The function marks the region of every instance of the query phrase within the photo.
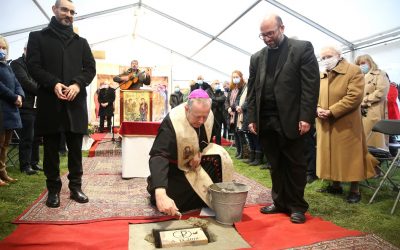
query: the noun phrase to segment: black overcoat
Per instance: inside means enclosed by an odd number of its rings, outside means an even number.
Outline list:
[[[116,90],[110,87],[109,87],[107,88],[103,88],[99,90],[98,100],[100,104],[99,109],[99,116],[113,116],[114,112],[115,91]],[[105,107],[102,107],[101,104],[102,103],[107,103],[109,104]]]
[[[317,61],[312,44],[307,41],[303,41],[287,38],[287,42],[285,42],[280,46],[285,46],[282,51],[277,63],[274,79],[275,80],[274,91],[282,129],[284,134],[287,138],[294,139],[300,137],[299,128],[299,121],[304,121],[313,124],[316,116],[316,110],[319,93],[319,70]],[[250,71],[248,83],[247,105],[248,119],[249,123],[257,123],[257,129],[259,129],[261,96],[263,92],[263,87],[266,79],[267,65],[268,48],[266,47],[251,56],[250,63]]]
[[[69,42],[65,42],[58,37],[48,26],[40,31],[30,32],[27,51],[27,60],[29,72],[39,85],[37,103],[37,110],[36,131],[41,135],[46,134],[57,133],[65,129],[75,133],[86,134],[88,129],[87,96],[86,87],[91,83],[96,73],[95,65],[95,61],[88,43],[85,39],[76,34]],[[54,88],[58,81],[68,86],[78,82],[80,88],[80,92],[73,101],[63,101],[57,98],[54,92]]]

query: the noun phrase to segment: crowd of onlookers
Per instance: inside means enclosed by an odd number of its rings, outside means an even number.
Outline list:
[[[346,61],[337,48],[327,47],[320,53],[321,87],[318,106],[316,113],[316,122],[305,136],[307,150],[306,157],[308,163],[307,176],[307,183],[311,183],[319,178],[333,181],[330,185],[318,191],[334,194],[343,193],[341,182],[351,182],[350,195],[346,198],[349,203],[359,202],[361,196],[358,185],[359,180],[381,175],[380,170],[376,167],[377,163],[373,156],[366,151],[364,145],[371,147],[388,150],[389,142],[397,142],[397,137],[389,137],[372,131],[373,126],[381,119],[400,120],[399,105],[399,86],[391,81],[387,73],[379,68],[370,55],[362,55],[357,57],[354,64]],[[221,144],[221,136],[233,144],[236,149],[235,157],[252,166],[258,166],[262,169],[270,169],[271,167],[263,153],[262,146],[256,134],[250,132],[248,127],[247,106],[247,81],[243,77],[242,71],[234,70],[229,81],[222,82],[215,80],[208,84],[200,74],[196,81],[191,82],[190,91],[200,88],[206,91],[212,100],[212,109],[214,116],[213,136],[216,144]],[[179,87],[176,87],[170,98],[171,109],[184,101],[184,96]],[[344,76],[332,74],[328,84],[324,84],[324,79],[335,69]],[[361,162],[367,157],[370,166],[364,168]],[[375,171],[371,171],[371,165],[375,166]],[[331,142],[334,147],[326,144]],[[356,172],[362,172],[362,177]],[[357,140],[363,143],[358,145]],[[332,161],[331,157],[337,159]]]
[[[332,178],[325,175],[325,171],[334,169],[338,172],[333,181],[324,192],[333,193],[342,193],[341,182],[350,181],[359,195],[357,181],[351,181],[351,173],[343,170],[349,162],[345,155],[349,155],[350,162],[365,152],[350,153],[354,150],[344,150],[346,145],[351,149],[352,144],[348,141],[358,128],[362,132],[354,138],[364,140],[366,145],[388,150],[388,141],[395,142],[397,137],[390,138],[379,133],[372,132],[373,127],[380,119],[400,119],[398,104],[399,86],[395,83],[390,81],[388,74],[379,68],[370,55],[359,55],[353,64],[345,60],[336,48],[330,47],[321,52],[321,87],[318,108],[316,112],[316,123],[305,136],[308,150],[306,156],[308,161],[307,182],[310,183],[319,178]],[[40,139],[34,133],[37,85],[34,79],[29,75],[25,61],[26,47],[23,55],[9,64],[7,60],[8,44],[5,38],[0,37],[0,67],[1,113],[2,117],[0,141],[1,151],[0,187],[16,180],[8,176],[5,166],[7,159],[7,149],[15,130],[20,139],[19,148],[19,163],[21,172],[31,175],[43,169],[38,165],[39,159],[39,147]],[[271,169],[269,164],[263,153],[262,146],[256,134],[250,132],[248,126],[247,107],[247,81],[243,76],[242,72],[236,70],[232,72],[230,80],[222,82],[215,80],[210,83],[206,82],[201,74],[190,86],[190,91],[201,88],[206,91],[212,100],[212,109],[214,118],[213,136],[216,144],[222,144],[222,137],[233,143],[236,149],[235,157],[252,166],[258,166],[262,169]],[[172,109],[184,101],[184,96],[177,85],[170,97],[170,104]],[[335,76],[328,86],[323,85],[324,78],[334,69],[339,67],[338,71],[345,69],[343,73],[344,77]],[[338,112],[342,116],[346,116],[347,122],[353,126],[347,131],[350,137],[346,137],[343,131],[347,124],[339,124],[336,114],[331,112]],[[332,157],[342,159],[345,163],[338,162],[328,168],[325,160]],[[335,141],[336,148],[330,148],[328,152],[324,149],[327,139]],[[340,105],[346,106],[350,111],[337,111],[333,108]],[[344,90],[336,90],[333,83],[345,86]],[[65,141],[60,147],[60,151],[65,150]],[[341,133],[333,133],[340,127]],[[380,175],[378,168],[374,175]],[[359,196],[352,200],[359,201]],[[334,103],[335,98],[338,103]]]

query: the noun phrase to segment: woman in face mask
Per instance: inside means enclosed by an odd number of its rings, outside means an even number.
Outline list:
[[[368,138],[367,145],[388,150],[387,142],[388,144],[387,138],[381,133],[372,132],[372,129],[375,124],[382,119],[387,119],[387,95],[389,90],[390,84],[385,72],[379,69],[377,65],[373,60],[370,55],[365,54],[357,57],[354,63],[359,66],[365,77],[364,96],[361,105],[364,111],[365,110],[363,118],[363,125],[365,134]]]
[[[8,175],[6,170],[7,152],[8,148],[14,129],[22,128],[22,123],[20,118],[19,109],[22,105],[22,101],[24,97],[24,93],[20,84],[16,78],[11,68],[7,63],[9,49],[7,41],[4,37],[0,36],[0,104],[3,120],[2,128],[0,134],[0,186],[4,186],[17,181],[9,176]]]
[[[239,106],[240,97],[242,89],[245,84],[243,77],[243,75],[239,70],[234,70],[231,76],[230,91],[225,102],[225,108],[229,115],[229,134],[233,134],[235,139],[236,153],[236,158],[240,159],[244,156],[242,155],[243,151],[242,149],[243,140],[240,139],[237,129],[237,123],[238,115],[241,111]]]
[[[332,180],[332,183],[326,187],[317,191],[333,194],[342,194],[343,190],[341,186],[341,182],[351,182],[350,190],[346,199],[350,203],[358,203],[361,199],[361,195],[358,183],[375,175],[374,167],[378,162],[373,156],[368,153],[365,136],[363,132],[360,106],[363,97],[364,83],[364,77],[360,70],[356,65],[348,63],[344,58],[341,58],[341,52],[337,49],[333,47],[325,47],[320,51],[321,64],[326,70],[321,72],[320,91],[317,109],[316,129],[317,133],[317,157],[316,161],[317,175],[320,179]]]

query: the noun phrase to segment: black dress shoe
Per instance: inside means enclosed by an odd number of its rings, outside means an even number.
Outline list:
[[[268,163],[263,164],[260,168],[262,170],[267,170],[271,169],[271,167],[270,163],[266,162]]]
[[[74,200],[79,203],[87,203],[89,200],[87,196],[80,190],[71,190],[70,193],[70,198]]]
[[[263,207],[260,210],[260,212],[264,214],[271,214],[282,213],[285,211],[282,209],[277,208],[273,203],[272,205]]]
[[[40,166],[36,164],[34,165],[33,165],[30,167],[34,170],[41,171],[43,171],[43,168]]]
[[[49,192],[48,195],[46,202],[46,206],[52,208],[56,208],[60,206],[60,200],[59,193],[57,193]]]
[[[37,173],[38,172],[34,170],[30,167],[32,166],[27,166],[22,168],[21,167],[21,172],[26,174],[28,175],[32,175]]]
[[[290,220],[292,223],[301,224],[305,223],[306,219],[305,214],[301,212],[292,212],[290,216]]]
[[[335,194],[335,195],[339,194],[343,194],[343,188],[341,187],[334,187],[330,185],[326,187],[321,189],[318,189],[317,192],[326,193]]]
[[[346,199],[347,202],[350,203],[356,203],[360,202],[361,198],[361,193],[350,192]]]

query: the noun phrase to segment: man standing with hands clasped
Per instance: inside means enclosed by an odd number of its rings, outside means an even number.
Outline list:
[[[267,46],[258,52],[252,55],[250,63],[250,75],[248,83],[248,93],[247,97],[248,107],[249,129],[252,133],[257,133],[262,144],[264,152],[271,165],[272,191],[273,204],[262,208],[260,212],[265,214],[280,213],[288,213],[292,223],[302,223],[306,221],[305,213],[308,208],[308,204],[304,199],[304,190],[306,183],[306,173],[307,165],[305,157],[304,135],[308,132],[315,119],[319,88],[319,70],[313,47],[310,42],[291,39],[284,35],[284,26],[281,18],[274,13],[265,17],[260,26],[260,37]]]
[[[37,121],[36,126],[38,134],[43,136],[44,152],[43,167],[47,179],[48,197],[46,203],[47,207],[60,207],[59,193],[62,185],[60,177],[58,148],[59,148],[61,133],[65,133],[68,150],[68,161],[70,198],[80,203],[85,203],[89,201],[88,197],[81,190],[83,171],[82,166],[82,155],[81,151],[83,134],[87,134],[88,120],[86,99],[87,95],[86,88],[91,82],[96,74],[95,61],[88,43],[85,39],[74,33],[72,23],[76,14],[74,4],[69,0],[57,0],[52,8],[54,14],[48,26],[40,31],[31,32],[29,36],[27,60],[29,72],[38,83],[37,112]]]

